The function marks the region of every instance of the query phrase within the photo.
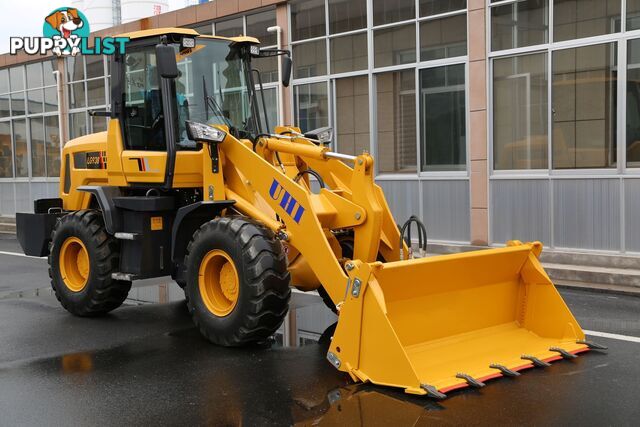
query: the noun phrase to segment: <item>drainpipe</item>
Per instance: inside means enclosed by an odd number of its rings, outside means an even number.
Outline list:
[[[284,88],[282,84],[282,62],[280,57],[278,57],[278,118],[278,126],[284,126]],[[282,44],[281,40],[282,28],[279,26],[272,26],[267,28],[267,31],[270,33],[276,32],[277,36],[277,49],[282,49]]]

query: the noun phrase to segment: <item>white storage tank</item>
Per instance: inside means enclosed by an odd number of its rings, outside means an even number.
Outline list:
[[[118,15],[117,6],[118,8],[118,2],[113,0],[89,0],[77,1],[72,2],[78,5],[73,7],[76,7],[84,13],[90,24],[91,32],[96,31],[111,27],[118,23],[114,21],[114,17]]]
[[[120,0],[121,8],[121,23],[125,23],[155,15],[158,15],[169,11],[168,0]]]

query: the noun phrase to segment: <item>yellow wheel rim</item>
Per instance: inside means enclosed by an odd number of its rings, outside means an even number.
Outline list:
[[[198,281],[200,294],[205,305],[210,312],[219,317],[223,317],[231,313],[237,304],[239,293],[239,277],[235,266],[231,258],[225,251],[215,249],[208,252],[203,259],[200,265]]]
[[[63,243],[60,251],[59,262],[61,276],[67,288],[73,292],[81,292],[85,287],[88,280],[90,267],[88,252],[83,242],[78,237],[69,237]]]

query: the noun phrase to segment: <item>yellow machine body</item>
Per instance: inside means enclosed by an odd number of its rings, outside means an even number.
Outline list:
[[[200,187],[205,200],[234,200],[234,210],[259,221],[279,235],[287,247],[293,286],[305,291],[315,290],[322,285],[338,308],[339,320],[328,354],[329,361],[338,369],[347,373],[355,380],[402,388],[412,394],[443,392],[468,385],[464,375],[480,381],[505,374],[498,366],[514,371],[534,366],[529,356],[544,361],[559,359],[556,347],[572,354],[587,350],[583,332],[538,261],[542,244],[513,242],[503,248],[416,259],[400,260],[408,252],[380,187],[374,183],[374,159],[366,153],[347,160],[332,156],[329,147],[315,144],[301,136],[299,128],[277,127],[273,136],[258,138],[255,148],[249,140],[235,139],[224,126],[216,126],[228,134],[219,145],[220,169],[214,174],[206,146],[197,151],[177,151],[173,187]],[[135,186],[138,182],[163,182],[167,153],[124,150],[118,119],[111,119],[108,131],[71,141],[64,148],[60,190],[65,210],[80,210],[89,207],[91,195],[76,189],[83,185]],[[101,169],[83,169],[74,164],[74,155],[82,152],[104,152],[106,165]],[[354,239],[353,259],[345,260],[333,232],[351,229]],[[307,175],[295,181],[296,174],[309,168],[320,174],[327,186],[318,192],[313,192]]]

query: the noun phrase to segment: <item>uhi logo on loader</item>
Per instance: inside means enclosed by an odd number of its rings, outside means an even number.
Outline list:
[[[305,210],[293,196],[287,191],[284,188],[276,179],[274,179],[269,191],[270,196],[275,200],[280,200],[279,206],[284,209],[287,214],[297,223],[299,223]]]

